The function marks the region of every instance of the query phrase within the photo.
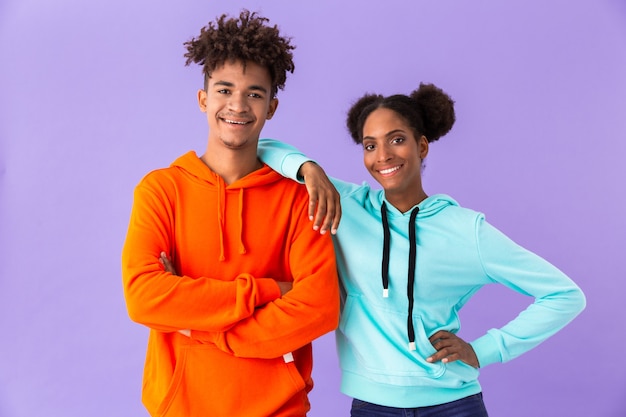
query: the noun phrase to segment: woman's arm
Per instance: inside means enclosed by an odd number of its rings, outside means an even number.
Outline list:
[[[309,195],[308,215],[310,220],[314,221],[313,230],[319,230],[322,235],[330,229],[332,235],[336,234],[339,224],[341,216],[341,210],[340,197],[339,193],[321,167],[312,161],[308,161],[303,164],[298,172],[303,179]]]
[[[564,273],[544,259],[520,246],[480,218],[477,223],[477,235],[479,255],[485,272],[493,281],[504,285],[522,294],[534,297],[535,301],[510,322],[498,329],[491,329],[484,335],[471,343],[482,367],[495,362],[506,362],[533,348],[560,330],[578,315],[585,307],[585,296],[579,287]]]
[[[322,168],[291,145],[272,139],[259,139],[258,155],[261,160],[277,172],[286,177],[305,184],[309,195],[308,217],[313,221],[313,228],[323,234],[330,230],[332,234],[336,233],[341,217],[340,197],[339,193]]]

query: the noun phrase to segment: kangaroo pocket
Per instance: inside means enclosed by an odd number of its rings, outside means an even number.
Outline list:
[[[273,359],[239,358],[223,352],[212,345],[188,345],[182,349],[174,370],[169,387],[157,410],[153,414],[161,417],[180,416],[224,416],[247,415],[270,415],[286,403],[296,394],[304,390],[305,383],[293,362],[285,363],[282,357]]]
[[[413,315],[413,321],[415,332],[416,351],[408,350],[407,321],[406,312],[399,312],[356,296],[348,296],[344,307],[337,338],[342,369],[380,383],[405,386],[428,386],[457,387],[477,378],[478,372],[470,366],[462,364],[453,365],[448,373],[449,366],[440,362],[428,363],[425,359],[435,353],[436,351],[428,339],[421,316]]]

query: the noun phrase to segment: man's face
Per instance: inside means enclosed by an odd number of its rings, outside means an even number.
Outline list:
[[[206,113],[209,126],[209,141],[234,150],[247,148],[252,146],[256,148],[260,134],[265,122],[273,116],[278,104],[278,100],[271,97],[271,78],[267,68],[252,62],[247,62],[244,70],[243,62],[238,61],[226,63],[212,71],[206,91],[200,90],[198,94],[198,99],[201,110]]]

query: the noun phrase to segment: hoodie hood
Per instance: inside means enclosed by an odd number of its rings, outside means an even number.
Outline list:
[[[171,165],[171,167],[181,169],[201,183],[216,187],[220,186],[227,189],[242,189],[267,185],[283,179],[283,177],[264,164],[263,167],[228,185],[226,185],[223,179],[209,168],[197,155],[195,151],[191,151],[176,159]]]
[[[459,206],[456,200],[445,194],[435,194],[428,197],[406,212],[404,214],[385,199],[384,192],[372,194],[377,199],[372,202],[376,210],[380,210],[383,204],[386,203],[387,211],[388,215],[394,217],[409,217],[414,209],[418,207],[419,211],[417,217],[418,219],[432,216],[449,206]]]
[[[265,186],[284,179],[284,178],[265,164],[261,168],[230,184],[226,184],[222,178],[218,174],[214,172],[200,159],[194,151],[190,151],[175,160],[171,165],[172,168],[176,168],[182,171],[197,183],[204,185],[217,190],[218,196],[217,200],[218,210],[218,216],[217,220],[220,237],[220,252],[219,261],[225,261],[224,235],[226,227],[226,218],[225,214],[227,201],[233,201],[227,198],[227,194],[234,193],[238,194],[236,201],[238,205],[238,220],[239,254],[246,254],[246,247],[243,238],[243,215],[245,208],[245,196],[244,190],[256,187]]]

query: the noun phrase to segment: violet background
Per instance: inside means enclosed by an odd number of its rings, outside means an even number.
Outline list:
[[[234,1],[0,0],[0,417],[60,416],[147,416],[139,399],[147,330],[128,319],[121,289],[120,257],[135,185],[146,172],[167,165],[186,150],[205,150],[207,123],[196,107],[195,94],[203,82],[199,67],[185,67],[182,44],[223,11],[236,15],[242,7],[260,11],[295,40],[296,73],[289,77],[276,117],[265,125],[264,136],[289,141],[323,164],[331,175],[359,182],[370,179],[361,164],[361,151],[350,142],[342,121],[351,102],[365,92],[408,93],[422,81],[436,83],[455,98],[458,122],[450,134],[431,146],[424,180],[427,193],[449,193],[463,205],[485,212],[488,220],[518,242],[556,264],[581,286],[589,299],[587,309],[564,330],[534,350],[509,363],[489,366],[480,372],[486,403],[492,417],[543,416],[585,416],[622,417],[626,415],[626,330],[623,300],[625,292],[626,206],[626,2],[622,0],[531,1]],[[471,339],[513,318],[530,300],[498,286],[481,290],[463,311],[461,336]],[[339,393],[339,373],[332,333],[316,341],[312,417],[349,415],[349,399]]]

